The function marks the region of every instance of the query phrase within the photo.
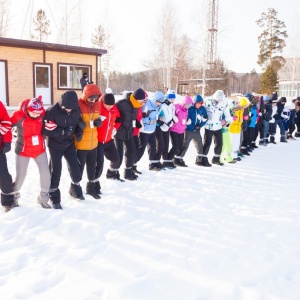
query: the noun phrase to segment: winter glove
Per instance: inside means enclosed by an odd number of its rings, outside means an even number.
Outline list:
[[[142,128],[142,124],[137,120],[136,121],[136,128],[139,128],[137,129]]]
[[[235,121],[238,119],[238,116],[234,116],[232,117],[234,122]]]
[[[49,131],[51,131],[57,128],[57,124],[52,121],[48,121],[46,120],[44,121],[45,123],[45,129]]]
[[[100,115],[100,119],[103,121],[108,117]]]
[[[160,126],[164,125],[165,124],[162,120],[158,119],[160,120],[157,120],[157,124]]]
[[[177,123],[178,122],[178,118],[175,114],[173,117],[174,124],[175,123]]]
[[[81,130],[85,129],[86,125],[86,123],[82,121],[78,121],[77,125]]]
[[[154,119],[155,120],[150,120],[150,124],[152,125],[156,124],[156,120]]]
[[[98,118],[98,119],[94,121],[94,126],[98,128],[101,127],[102,123],[101,117]]]
[[[201,121],[202,121],[201,115],[197,114],[197,119]]]
[[[116,128],[113,128],[112,135],[112,139],[114,137],[117,132]]]
[[[246,114],[244,117],[243,115],[243,120],[247,121],[249,118]]]
[[[5,142],[4,141],[2,148],[0,149],[0,153],[4,154],[10,151],[11,149],[11,143]]]
[[[79,142],[82,140],[83,133],[80,131],[78,131],[75,135],[76,141]]]
[[[190,125],[192,123],[191,119],[188,119],[186,123],[186,125]]]
[[[167,132],[169,130],[169,126],[165,123],[161,126],[160,127],[163,132]]]

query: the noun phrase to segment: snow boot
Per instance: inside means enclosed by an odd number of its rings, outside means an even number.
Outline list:
[[[173,163],[175,166],[184,167],[188,167],[185,163],[183,159],[182,158],[178,159],[180,158],[175,158],[173,159]]]
[[[215,156],[214,156],[212,160],[212,164],[223,166],[225,164],[220,162],[220,158]]]
[[[160,168],[161,170],[165,170],[164,166],[162,166],[164,165],[160,163],[162,162],[157,162],[156,165],[156,167]]]
[[[134,173],[138,174],[142,174],[143,173],[137,170],[137,166],[135,165],[134,164],[132,168]]]
[[[61,200],[61,196],[59,188],[55,189],[50,189],[49,193],[49,197],[52,203],[52,207],[55,209],[62,209],[61,205],[60,204]]]
[[[271,135],[270,138],[270,143],[276,144],[275,139],[275,137]]]
[[[10,194],[5,194],[1,193],[1,203],[3,207],[3,209],[6,213],[7,212],[14,208],[15,207],[14,202],[14,195]]]
[[[251,146],[251,147],[255,149],[258,148],[259,148],[254,141],[253,143],[252,141]]]
[[[100,199],[101,198],[97,192],[96,187],[96,186],[95,182],[93,182],[89,181],[88,183],[87,181],[86,190],[86,194],[90,195],[94,198],[96,199]]]
[[[95,184],[96,193],[99,195],[101,195],[101,188],[100,181],[96,181]]]
[[[250,156],[250,154],[247,150],[246,148],[241,148],[240,151],[243,155]]]
[[[138,176],[135,174],[134,173],[132,168],[125,168],[124,173],[124,178],[131,181],[136,180],[137,180]]]
[[[281,136],[280,141],[281,142],[287,143],[286,137],[285,136]]]
[[[211,167],[212,166],[209,162],[207,157],[203,157],[202,160],[202,166],[207,167]]]
[[[69,194],[74,198],[81,200],[85,200],[84,196],[83,195],[81,185],[80,187],[79,183],[75,184],[76,183],[71,183],[70,189],[69,190]]]
[[[295,135],[295,137],[299,138],[300,136],[300,132],[296,132]]]
[[[158,167],[157,167],[156,163],[152,163],[150,164],[149,165],[149,170],[152,171],[159,171],[162,169]]]
[[[124,182],[124,180],[122,179],[120,179],[120,175],[118,170],[117,169],[113,170],[109,169],[107,171],[106,177],[107,179],[118,180],[122,182]]]

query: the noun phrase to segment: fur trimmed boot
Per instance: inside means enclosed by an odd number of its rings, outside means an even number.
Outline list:
[[[97,193],[96,186],[96,182],[92,182],[91,181],[87,182],[86,190],[86,194],[90,195],[94,198],[96,199],[100,199],[101,198],[99,194]]]
[[[85,199],[83,195],[81,186],[79,184],[71,183],[70,189],[69,190],[69,194],[74,198],[81,200],[85,200]]]

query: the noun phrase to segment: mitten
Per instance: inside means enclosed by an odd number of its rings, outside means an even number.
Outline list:
[[[82,139],[83,133],[80,131],[76,133],[75,136],[77,142],[80,142]]]
[[[136,128],[142,128],[142,124],[137,120],[136,121]]]
[[[94,126],[98,128],[101,127],[102,123],[101,117],[100,117],[94,121]]]
[[[86,123],[82,121],[78,121],[77,126],[81,129],[83,129],[81,130],[85,129],[86,125]]]
[[[45,129],[51,131],[55,129],[56,127],[57,129],[57,124],[52,121],[48,121],[47,120],[43,121],[45,122]]]
[[[235,121],[239,118],[236,116],[231,117],[233,118],[233,121]]]
[[[177,123],[178,122],[178,118],[175,114],[173,117],[174,124],[175,123]]]
[[[4,141],[2,148],[1,147],[0,153],[3,153],[4,154],[10,151],[11,149],[11,143],[5,142]]]
[[[202,119],[201,120],[201,115],[197,114],[197,119],[201,121]]]
[[[191,119],[188,119],[186,123],[186,125],[190,125],[192,123]]]

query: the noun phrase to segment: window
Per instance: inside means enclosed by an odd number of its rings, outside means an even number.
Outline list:
[[[81,91],[81,87],[80,80],[81,78],[85,72],[89,75],[89,78],[91,78],[91,66],[74,65],[60,64],[58,66],[59,73],[58,76],[58,80],[59,84],[58,88],[65,89],[80,89]]]

